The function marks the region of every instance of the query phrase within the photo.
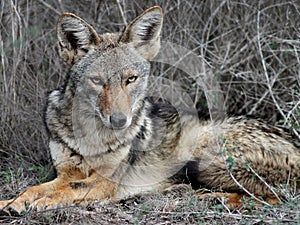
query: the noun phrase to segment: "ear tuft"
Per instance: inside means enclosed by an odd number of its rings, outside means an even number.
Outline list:
[[[92,26],[79,17],[71,13],[63,13],[60,17],[57,24],[57,33],[58,41],[59,53],[62,58],[70,64],[73,64],[84,55],[85,55],[87,51],[100,42],[98,35]]]
[[[160,46],[160,36],[163,20],[163,15],[162,10],[159,6],[155,6],[150,8],[145,11],[139,16],[132,21],[126,28],[124,32],[121,37],[121,42],[126,43],[131,43],[142,56],[148,60],[150,60],[155,57],[159,50]]]

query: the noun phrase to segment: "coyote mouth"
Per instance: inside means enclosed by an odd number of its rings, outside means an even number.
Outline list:
[[[129,126],[117,127],[111,126],[110,129],[115,130],[124,130]]]

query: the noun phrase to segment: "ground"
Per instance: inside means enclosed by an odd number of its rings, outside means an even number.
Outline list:
[[[86,206],[73,206],[39,212],[33,211],[24,212],[22,215],[13,215],[1,214],[0,221],[1,224],[102,224],[100,225],[109,224],[284,224],[300,224],[300,196],[294,197],[290,196],[290,199],[284,200],[280,204],[272,206],[262,205],[255,204],[251,199],[245,200],[244,205],[237,209],[231,210],[227,208],[225,199],[217,198],[198,198],[204,190],[192,190],[189,185],[182,185],[180,187],[162,192],[145,193],[121,200],[117,201],[113,201],[93,202]]]

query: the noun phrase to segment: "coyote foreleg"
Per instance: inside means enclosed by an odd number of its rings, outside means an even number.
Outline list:
[[[56,208],[61,206],[65,206],[73,204],[85,204],[90,201],[95,200],[101,200],[107,198],[114,197],[117,189],[117,184],[107,179],[100,176],[95,172],[88,177],[84,179],[74,180],[70,181],[66,181],[63,176],[59,177],[52,181],[39,185],[31,187],[22,193],[17,197],[13,199],[4,201],[0,201],[0,210],[3,210],[7,212],[11,211],[15,211],[19,214],[27,208],[40,210]]]

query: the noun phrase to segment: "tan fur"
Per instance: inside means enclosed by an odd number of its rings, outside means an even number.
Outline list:
[[[131,116],[131,107],[130,109],[131,101],[130,97],[127,93],[127,88],[122,85],[122,87],[114,87],[110,89],[109,88],[108,86],[104,86],[103,89],[102,93],[100,96],[99,100],[99,104],[100,110],[104,112],[104,116],[110,115],[110,114],[122,112],[129,117]]]
[[[185,182],[220,191],[212,194],[205,194],[201,197],[215,196],[227,198],[228,206],[233,207],[240,206],[242,196],[259,196],[269,200],[272,204],[280,201],[280,197],[276,193],[276,188],[287,184],[287,190],[299,191],[300,151],[290,136],[282,130],[252,119],[248,120],[242,117],[230,118],[217,122],[199,121],[197,116],[186,113],[180,114],[170,105],[154,103],[145,98],[147,94],[147,81],[150,69],[149,61],[157,54],[160,46],[160,34],[162,26],[162,9],[156,6],[147,10],[131,22],[123,33],[98,35],[92,26],[74,14],[65,13],[58,19],[57,32],[60,57],[72,66],[64,87],[53,91],[49,94],[45,121],[49,131],[50,139],[49,146],[54,165],[57,171],[57,178],[52,181],[29,188],[14,199],[0,201],[0,209],[7,211],[12,210],[19,212],[26,210],[26,206],[40,210],[75,204],[85,204],[91,201],[112,198],[122,198],[145,191],[162,190],[175,184]],[[125,122],[112,124],[112,118],[123,118]]]

